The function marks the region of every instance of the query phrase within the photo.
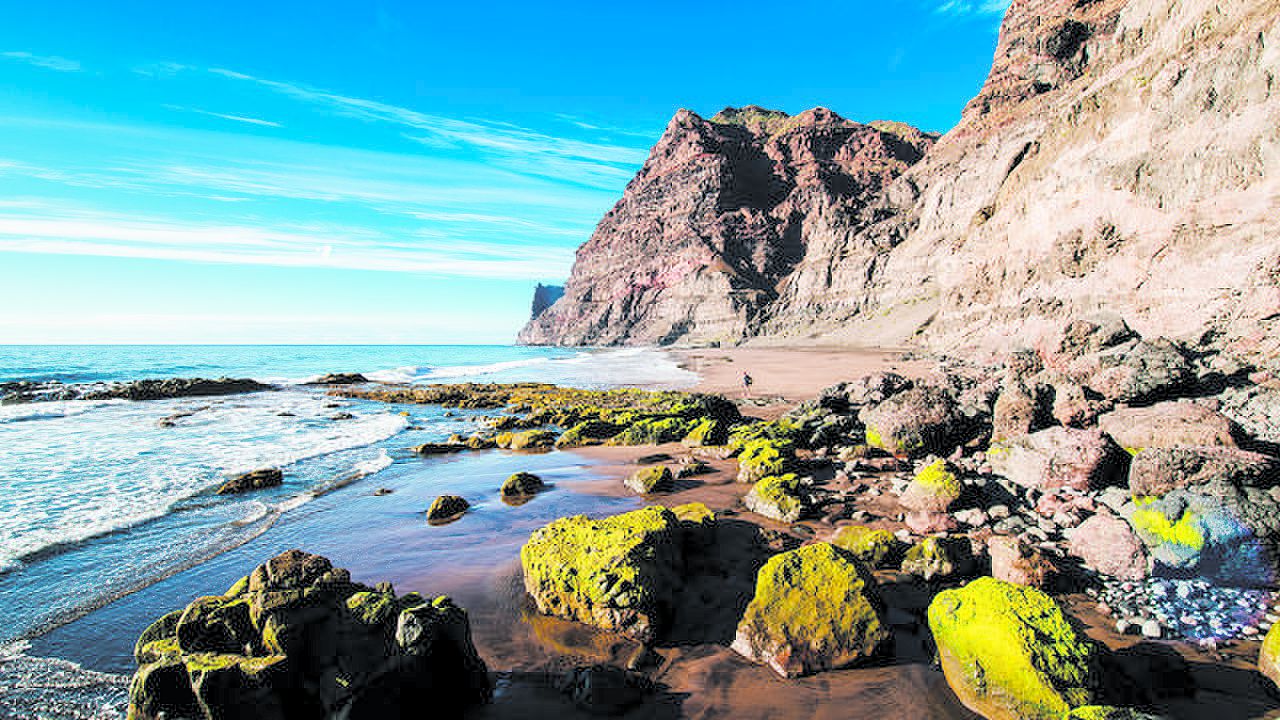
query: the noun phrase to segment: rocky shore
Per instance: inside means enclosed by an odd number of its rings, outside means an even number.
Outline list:
[[[650,504],[638,511],[600,518],[563,517],[532,533],[520,554],[522,621],[569,664],[555,683],[564,705],[603,714],[639,713],[661,706],[664,683],[690,682],[690,671],[708,659],[734,657],[769,668],[784,682],[858,686],[859,678],[933,657],[955,701],[983,718],[1221,717],[1222,702],[1241,709],[1233,718],[1280,708],[1263,677],[1276,678],[1276,547],[1280,546],[1279,382],[1227,355],[1199,355],[1166,338],[1142,338],[1117,317],[1091,317],[1069,322],[1056,343],[1011,353],[1001,366],[982,366],[945,359],[912,378],[883,370],[827,388],[820,396],[766,421],[750,417],[753,403],[683,392],[588,391],[527,384],[332,388],[334,396],[492,411],[482,431],[456,436],[423,452],[546,452],[556,448],[643,456],[611,480],[607,492],[637,494]],[[580,655],[565,638],[594,632],[636,649],[608,664],[573,664]],[[536,477],[513,477],[494,497],[539,503]],[[944,708],[917,708],[920,717],[970,717]],[[467,522],[465,507],[446,513],[459,528]]]

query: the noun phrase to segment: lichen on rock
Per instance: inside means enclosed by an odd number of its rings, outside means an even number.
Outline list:
[[[794,522],[800,519],[806,507],[805,499],[800,480],[794,472],[781,475],[769,475],[759,480],[743,499],[744,505],[750,510],[766,517],[782,522]]]
[[[875,529],[861,525],[850,525],[839,528],[832,537],[831,543],[848,552],[860,561],[873,568],[884,566],[898,551],[902,544],[890,531],[883,529]]]

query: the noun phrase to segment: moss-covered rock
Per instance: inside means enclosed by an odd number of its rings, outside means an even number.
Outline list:
[[[463,442],[448,442],[444,443],[425,443],[418,446],[413,450],[418,454],[425,456],[443,455],[455,453],[471,449]]]
[[[495,438],[496,447],[512,450],[537,451],[547,450],[553,448],[557,439],[556,433],[548,430],[540,429],[534,429],[514,433],[506,432],[498,434]]]
[[[961,576],[969,572],[972,567],[972,547],[966,538],[931,536],[923,539],[906,551],[901,566],[902,571],[919,577],[927,581],[950,579]]]
[[[897,555],[902,544],[890,531],[883,529],[875,529],[861,525],[850,525],[839,528],[832,537],[831,543],[851,554],[860,561],[873,568],[884,566]]]
[[[715,418],[705,418],[692,425],[686,436],[682,439],[682,443],[689,447],[717,446],[725,444],[728,439],[728,428],[724,422]]]
[[[984,576],[961,588],[938,593],[928,609],[928,620],[947,681],[965,706],[989,720],[1061,720],[1073,708],[1094,704],[1100,684],[1100,649],[1071,626],[1063,612],[1049,596],[1037,590]]]
[[[777,555],[767,562],[758,573],[755,594],[738,626],[732,648],[753,661],[766,664],[785,678],[845,667],[874,655],[891,634],[882,617],[883,607],[870,574],[852,556],[828,543],[818,543]]]
[[[673,488],[674,477],[670,469],[662,465],[655,465],[638,470],[624,480],[624,486],[639,494],[646,494],[664,492],[668,492]]]
[[[563,433],[556,441],[556,447],[563,448],[569,448],[600,444],[621,432],[625,428],[615,423],[594,419],[589,419],[575,424]]]
[[[539,611],[647,640],[655,638],[669,618],[674,593],[680,584],[681,550],[680,520],[669,509],[650,507],[594,521],[584,516],[561,518],[534,532],[520,552],[526,589],[533,598]]]
[[[429,603],[414,592],[397,598],[387,584],[376,589],[351,582],[347,571],[336,569],[324,558],[294,550],[270,559],[233,587],[234,594],[198,598],[181,611],[167,615],[148,628],[138,640],[140,666],[130,685],[130,720],[157,720],[162,717],[207,720],[325,720],[336,717],[460,716],[467,707],[487,701],[491,691],[487,671],[471,642],[466,614],[443,597]],[[400,633],[408,616],[427,618],[416,635]]]
[[[781,522],[794,522],[800,519],[805,509],[805,500],[801,484],[797,475],[792,472],[782,475],[770,475],[759,480],[743,499],[744,505],[753,512]]]
[[[687,435],[691,427],[690,421],[677,417],[665,417],[663,418],[646,418],[635,421],[619,434],[610,439],[609,444],[627,446],[657,444],[680,441]]]
[[[743,446],[738,456],[739,472],[737,478],[739,482],[754,483],[767,476],[788,474],[795,468],[794,445],[788,440],[755,439],[747,441]]]
[[[944,460],[938,459],[919,470],[900,498],[900,504],[908,510],[935,513],[945,512],[961,497],[963,486],[953,467]]]
[[[1272,626],[1266,635],[1261,647],[1257,664],[1259,672],[1276,685],[1280,687],[1280,624]]]
[[[1076,707],[1067,715],[1065,720],[1165,720],[1160,716],[1153,715],[1129,708],[1121,708],[1112,706],[1094,705]]]
[[[464,498],[456,495],[440,495],[433,501],[427,512],[427,519],[429,523],[438,524],[450,522],[457,519],[469,509],[470,505]]]
[[[503,483],[500,489],[501,496],[505,498],[518,497],[528,497],[536,494],[544,489],[545,485],[539,476],[526,472],[517,472],[508,477]]]

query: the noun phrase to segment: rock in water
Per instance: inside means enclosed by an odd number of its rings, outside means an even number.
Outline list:
[[[521,551],[525,587],[541,612],[622,633],[644,641],[653,640],[668,621],[674,593],[681,583],[679,574],[682,566],[681,522],[676,515],[666,508],[650,507],[594,521],[584,516],[561,518],[534,532]]]
[[[350,581],[347,571],[333,568],[327,559],[292,549],[260,566],[224,595],[196,599],[185,610],[164,616],[142,633],[135,651],[140,666],[130,687],[130,719],[193,718],[204,720],[327,720],[338,717],[360,720],[421,715],[458,717],[469,707],[486,702],[492,694],[486,667],[472,645],[467,614],[442,595],[429,602],[414,592],[398,597],[388,588],[373,589]]]
[[[758,572],[755,594],[738,626],[732,649],[755,662],[766,664],[786,678],[845,667],[875,655],[890,635],[873,577],[852,556],[828,543],[816,543],[772,557]]]
[[[236,494],[278,486],[283,483],[283,472],[277,468],[267,468],[252,471],[239,475],[224,483],[217,489],[216,494],[221,495]]]
[[[646,494],[664,492],[668,492],[673,488],[674,477],[670,469],[662,465],[655,465],[635,472],[624,480],[624,486],[639,494]]]
[[[961,588],[939,593],[928,608],[928,620],[947,681],[965,706],[989,720],[1060,720],[1074,708],[1094,703],[1100,684],[1100,651],[1091,640],[1076,632],[1054,600],[1040,591],[984,576]]]
[[[430,524],[441,524],[453,521],[465,513],[471,505],[463,498],[455,495],[440,495],[433,501],[427,512],[427,519]]]
[[[517,472],[508,477],[503,483],[500,489],[501,496],[505,498],[532,496],[543,490],[545,485],[539,476],[526,472]]]
[[[567,673],[558,684],[558,689],[570,697],[575,705],[593,715],[620,715],[641,702],[649,685],[643,677],[614,666],[603,665],[576,668]]]
[[[312,381],[307,382],[308,385],[346,385],[366,383],[370,381],[366,377],[359,373],[329,373],[321,376]]]

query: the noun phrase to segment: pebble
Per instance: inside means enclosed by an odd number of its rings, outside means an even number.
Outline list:
[[[1157,639],[1161,638],[1163,633],[1161,625],[1158,621],[1153,619],[1143,622],[1141,628],[1141,632],[1144,637],[1151,639]]]
[[[991,519],[998,520],[1004,519],[1010,517],[1010,509],[1005,505],[995,505],[988,509],[988,515]]]

